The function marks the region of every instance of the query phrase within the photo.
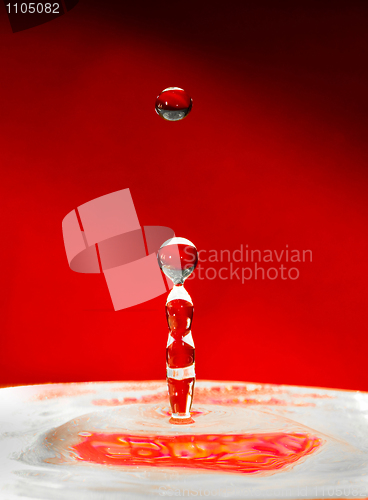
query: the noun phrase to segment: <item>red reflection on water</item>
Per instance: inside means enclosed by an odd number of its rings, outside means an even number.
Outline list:
[[[250,474],[265,471],[276,471],[282,469],[315,451],[323,442],[317,437],[301,433],[281,433],[230,435],[187,435],[165,436],[139,436],[119,434],[93,433],[71,448],[77,453],[79,460],[101,464],[130,466],[184,467],[209,469],[219,471],[237,472]]]

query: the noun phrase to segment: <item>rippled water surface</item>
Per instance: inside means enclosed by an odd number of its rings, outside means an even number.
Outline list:
[[[170,414],[167,400],[166,383],[156,382],[81,384],[65,384],[5,389],[0,390],[1,467],[0,490],[6,500],[29,498],[64,500],[112,500],[124,498],[141,499],[153,496],[198,496],[200,491],[210,491],[211,498],[301,498],[300,487],[304,498],[324,498],[328,487],[329,498],[352,497],[351,488],[358,488],[360,497],[368,498],[368,464],[368,396],[362,393],[244,383],[198,382],[192,416],[193,424],[177,426],[169,423]]]

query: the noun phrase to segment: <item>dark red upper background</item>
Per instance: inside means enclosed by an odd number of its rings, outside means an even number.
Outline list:
[[[312,249],[313,263],[301,263],[299,280],[250,280],[243,285],[237,280],[189,280],[187,288],[194,301],[193,335],[196,346],[197,377],[323,386],[368,390],[367,357],[367,235],[368,6],[366,2],[332,3],[327,9],[322,2],[246,2],[217,4],[209,1],[186,3],[81,1],[72,11],[49,23],[13,35],[3,6],[0,11],[1,226],[2,230],[1,263],[0,385],[69,381],[164,379],[167,330],[164,296],[132,308],[114,313],[103,275],[80,275],[68,269],[60,225],[67,212],[98,196],[130,187],[141,225],[164,225],[194,242],[198,249],[235,250],[242,244],[252,249]],[[156,96],[169,85],[184,88],[193,98],[193,111],[184,121],[173,123],[159,119],[154,108]]]

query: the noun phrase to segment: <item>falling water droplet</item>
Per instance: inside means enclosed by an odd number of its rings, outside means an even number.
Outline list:
[[[158,115],[168,121],[180,121],[188,115],[192,108],[192,99],[183,89],[176,87],[171,87],[164,89],[156,99],[155,108]]]

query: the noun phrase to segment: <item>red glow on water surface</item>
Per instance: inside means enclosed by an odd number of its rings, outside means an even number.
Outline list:
[[[82,442],[72,447],[72,451],[77,452],[78,460],[100,464],[124,466],[185,467],[252,474],[262,472],[273,472],[283,469],[315,451],[322,443],[321,438],[301,433],[278,433],[230,435],[193,435],[151,436],[98,433],[93,433],[83,438]]]

